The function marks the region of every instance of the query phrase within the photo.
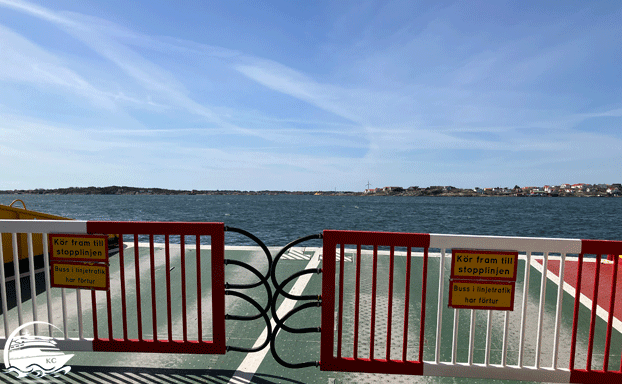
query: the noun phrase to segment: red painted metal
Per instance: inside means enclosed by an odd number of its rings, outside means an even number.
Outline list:
[[[572,383],[588,383],[592,384],[613,383],[618,383],[622,382],[622,373],[618,372],[594,370],[586,370],[579,369],[571,371],[569,382]]]
[[[185,236],[181,235],[180,238],[180,246],[181,268],[181,279],[182,301],[182,315],[183,313],[182,319],[183,341],[188,341],[187,328],[187,319],[186,315],[187,311],[186,288],[186,273],[185,262],[186,264],[185,255]]]
[[[152,321],[153,335],[153,339],[157,341],[158,340],[157,329],[157,307],[155,279],[155,260],[154,239],[154,235],[150,233],[149,238],[150,250],[151,284],[152,312]]]
[[[378,254],[378,250],[377,245],[374,245],[373,252],[373,258],[372,281],[372,293],[371,314],[370,337],[370,354],[369,356],[370,360],[374,360],[375,334],[375,325],[376,309],[377,287],[377,276]]]
[[[411,248],[408,248],[407,251],[406,271],[405,294],[404,317],[403,347],[402,345],[402,362],[407,362],[407,352],[408,330],[408,325],[410,301],[409,302],[410,286],[411,262]]]
[[[167,297],[166,295],[167,313],[168,339],[169,343],[173,339],[172,332],[172,325],[171,292],[171,285],[170,270],[171,272],[170,263],[170,251],[169,234],[165,234],[165,255],[166,277],[166,287]]]
[[[338,320],[339,318],[338,327],[337,353],[337,357],[340,358],[341,356],[342,342],[343,320],[343,285],[345,284],[341,283],[339,285],[339,303]],[[340,251],[340,270],[339,281],[343,282],[344,276],[344,258],[345,260],[344,246],[345,245],[341,244]]]
[[[202,320],[203,322],[202,315],[202,304],[201,296],[202,298],[201,281],[201,275],[200,252],[200,236],[197,235],[195,244],[196,248],[196,264],[197,282],[196,280],[197,286],[197,314],[198,324],[197,322],[198,330],[198,341],[202,343]]]
[[[565,268],[569,273],[565,274],[564,279],[565,283],[575,288],[574,305],[569,367],[571,374],[570,382],[585,383],[615,382],[622,381],[622,370],[614,371],[609,370],[609,359],[611,355],[611,339],[613,331],[613,324],[615,320],[622,320],[622,303],[616,300],[622,293],[622,285],[618,280],[620,266],[619,257],[611,258],[606,255],[622,255],[622,241],[588,240],[582,240],[581,252],[577,261],[566,259]],[[588,298],[592,303],[590,309],[590,323],[586,355],[586,369],[575,369],[575,362],[577,350],[578,318],[579,310],[581,306],[580,299],[582,295]],[[606,325],[606,331],[602,370],[593,370],[592,365],[592,358],[594,354],[596,316],[599,308],[607,312]],[[548,269],[559,277],[560,260],[549,260]],[[603,263],[605,257],[613,262]]]
[[[103,337],[100,333],[94,333],[93,351],[108,351],[207,354],[224,354],[226,350],[225,340],[224,295],[224,223],[126,222],[87,222],[87,232],[92,234],[113,233],[119,234],[119,251],[120,281],[123,328],[123,339],[113,338],[111,294],[107,290],[108,338]],[[150,340],[143,338],[140,285],[140,266],[138,247],[139,235],[149,235],[149,266],[152,270],[142,279],[150,277],[151,300],[152,308],[153,336]],[[178,341],[174,337],[172,320],[171,263],[170,235],[180,236],[182,314],[183,334]],[[154,235],[164,235],[165,240],[166,298],[162,297],[158,306],[166,310],[168,337],[163,340],[157,340],[157,301],[156,297]],[[211,246],[211,285],[212,312],[211,317],[213,334],[210,340],[203,340],[202,329],[205,316],[202,312],[202,297],[204,293],[201,284],[201,236],[209,236]],[[187,282],[188,267],[186,262],[185,235],[196,236],[196,275],[197,279],[196,290],[197,311],[196,315],[188,313]],[[137,305],[137,321],[128,321],[126,308],[129,289],[136,291]],[[133,234],[135,251],[133,261],[124,257],[123,234]],[[125,266],[134,270],[136,275],[135,286],[125,279]],[[198,335],[195,340],[190,340],[187,329],[198,329]],[[97,330],[97,314],[95,300],[93,296],[94,326]],[[130,328],[138,335],[136,340],[128,337]],[[119,283],[113,281],[114,286],[118,287]],[[129,263],[134,262],[133,269]]]
[[[390,360],[391,337],[392,323],[392,316],[393,294],[393,282],[394,260],[394,247],[391,245],[390,252],[389,280],[388,304],[387,327],[387,339],[386,356],[386,360]]]
[[[224,310],[225,306],[225,298],[224,291],[225,287],[224,262],[224,223],[215,223],[212,225],[216,228],[211,232],[211,247],[212,297],[213,337],[212,342],[220,348],[218,353],[225,353],[225,314]]]
[[[591,312],[590,326],[588,344],[587,355],[586,370],[590,371],[591,370],[594,341],[594,335],[596,320],[596,313],[598,302],[598,290],[600,274],[601,254],[597,255],[595,272],[594,276],[595,282],[594,280],[593,296]]]
[[[425,247],[424,252],[423,266],[422,277],[422,289],[420,326],[419,349],[418,361],[422,362],[423,360],[424,335],[425,325],[426,305],[427,277],[428,255],[428,251],[429,247]]]
[[[107,292],[106,290],[106,307],[107,311],[108,329],[108,339],[113,339],[113,328],[112,313],[111,294],[109,289]]]
[[[138,238],[138,234],[134,234],[134,253],[135,275],[135,288],[136,296],[137,316],[137,320],[138,340],[143,341],[142,324],[141,299],[140,288],[140,271]]]
[[[576,285],[574,305],[573,316],[573,322],[571,342],[569,369],[574,371],[574,367],[576,355],[577,329],[578,329],[578,315],[580,306],[581,284],[582,269],[584,262],[584,257],[583,253],[579,254],[577,272],[576,277],[577,281]]]
[[[427,262],[430,237],[426,234],[349,231],[341,231],[325,230],[323,236],[323,262],[321,348],[320,364],[321,370],[354,371],[376,373],[423,374],[423,364],[422,360],[424,339],[425,300],[427,279]],[[390,343],[387,342],[386,359],[374,358],[376,304],[379,299],[377,295],[378,265],[378,247],[391,247],[391,254],[395,247],[405,247],[407,251],[405,319],[401,319],[407,328],[410,282],[409,276],[411,267],[410,262],[411,248],[424,248],[421,319],[419,337],[420,348],[417,361],[408,361],[406,357],[407,333],[406,328],[401,360],[390,360]],[[336,289],[336,249],[338,245],[353,245],[357,246],[354,331],[353,357],[334,356],[335,306],[335,293],[338,291],[342,301],[344,278],[339,278],[339,289]],[[361,246],[373,246],[372,267],[372,277],[370,340],[370,358],[359,358],[357,352],[360,346],[358,338],[361,276]],[[393,299],[392,282],[397,272],[392,264],[389,280],[390,303]],[[391,311],[388,320],[387,336],[390,336],[390,328],[393,321]],[[337,321],[342,322],[343,312],[338,310]],[[343,330],[340,326],[337,331],[341,334]]]
[[[123,334],[123,338],[126,342],[128,339],[126,301],[125,278],[124,253],[123,238],[123,234],[119,234],[119,246],[120,244],[119,252],[120,274],[121,291],[122,305],[122,314]],[[112,338],[112,334],[110,337]]]
[[[607,323],[606,340],[604,354],[603,371],[608,371],[608,358],[610,351],[611,339],[615,306],[615,298],[617,289],[617,281],[618,263],[619,257],[616,257],[614,261],[613,275],[610,293],[609,312]]]
[[[361,259],[361,246],[359,243],[357,246],[357,253],[356,258],[357,262],[356,273],[356,278],[355,301],[355,313],[354,332],[353,351],[353,355],[355,359],[358,357],[358,340],[359,318],[360,290],[360,281]],[[339,320],[342,321],[342,319]]]

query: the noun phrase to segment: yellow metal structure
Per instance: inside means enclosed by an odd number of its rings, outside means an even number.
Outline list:
[[[0,219],[44,220],[72,220],[65,217],[43,213],[26,209],[24,202],[22,200],[16,199],[8,206],[0,204]],[[8,263],[13,261],[13,249],[12,234],[6,233],[2,235],[2,247],[4,263]],[[28,246],[26,234],[17,234],[17,247],[20,260],[28,257]],[[33,255],[43,255],[43,250],[42,238],[41,234],[32,234],[33,248]],[[23,208],[12,207],[16,202],[20,202]]]

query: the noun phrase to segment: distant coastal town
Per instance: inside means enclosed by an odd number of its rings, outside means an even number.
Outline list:
[[[7,190],[1,190],[0,194],[38,194],[75,195],[320,195],[343,196],[452,196],[475,197],[504,196],[547,197],[622,197],[622,187],[621,183],[611,184],[580,184],[568,184],[520,187],[517,185],[512,188],[505,187],[483,188],[476,187],[467,189],[450,186],[436,186],[422,187],[416,186],[404,187],[390,186],[379,188],[367,188],[363,192],[345,191],[295,191],[273,190],[248,191],[234,190],[177,190],[157,188],[145,188],[121,186],[95,187],[75,187],[51,189]]]

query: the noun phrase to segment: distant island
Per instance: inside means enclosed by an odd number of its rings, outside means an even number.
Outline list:
[[[412,186],[407,188],[399,187],[389,187],[366,189],[362,192],[344,191],[294,191],[272,190],[249,191],[233,190],[179,190],[156,188],[145,188],[121,186],[95,187],[75,187],[51,189],[7,190],[1,190],[0,194],[42,194],[65,195],[319,195],[342,196],[452,196],[475,197],[498,196],[539,196],[562,197],[572,196],[595,197],[622,196],[622,187],[621,183],[611,184],[582,184],[563,184],[558,186],[528,187],[519,187],[509,188],[505,187],[464,189],[451,186],[434,186],[424,187]]]

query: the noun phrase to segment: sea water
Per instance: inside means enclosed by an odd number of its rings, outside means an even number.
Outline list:
[[[254,234],[270,246],[284,245],[295,239],[328,229],[456,234],[566,238],[622,240],[622,198],[603,198],[495,197],[411,197],[389,196],[325,196],[303,195],[0,195],[0,204],[9,204],[16,198],[23,200],[28,209],[83,220],[224,222],[228,226],[241,228]],[[228,244],[250,244],[246,238],[232,236]]]
[[[249,231],[271,246],[281,246],[300,237],[331,229],[432,233],[622,240],[622,229],[618,221],[622,214],[622,198],[538,198],[494,197],[484,198],[368,196],[297,196],[293,195],[261,196],[174,196],[152,195],[0,195],[0,204],[8,204],[16,198],[23,199],[28,209],[84,220],[195,221],[220,222]],[[414,382],[464,383],[499,382],[494,380],[458,378],[425,378],[413,377],[408,380]],[[227,233],[226,244],[254,245],[247,238],[231,236]],[[447,314],[444,318],[443,334],[452,332],[453,316]],[[530,286],[537,295],[539,281],[534,273]],[[482,338],[475,346],[476,357],[483,356]],[[428,305],[432,314],[436,306],[433,293]],[[431,263],[431,276],[437,276],[434,266],[439,264]],[[450,348],[442,348],[443,358],[447,358]],[[562,336],[562,344],[567,347],[568,343]],[[469,321],[465,318],[462,327],[466,327]],[[546,335],[552,334],[547,327],[545,322]],[[425,359],[431,358],[429,347]],[[465,348],[457,352],[465,356]],[[498,339],[501,332],[493,330]],[[554,316],[553,310],[547,310],[550,316]],[[566,305],[565,310],[569,311],[572,305]],[[556,290],[550,289],[548,294],[554,294]],[[446,334],[447,340],[451,340],[451,334]],[[534,297],[532,307],[538,303]],[[517,297],[523,297],[519,291]]]

